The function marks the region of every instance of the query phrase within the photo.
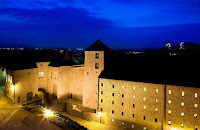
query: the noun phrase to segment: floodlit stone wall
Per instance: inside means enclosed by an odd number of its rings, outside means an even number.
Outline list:
[[[162,129],[162,125],[164,120],[164,115],[165,109],[164,111],[165,89],[165,85],[160,84],[156,84],[137,82],[126,81],[122,80],[102,79],[100,77],[99,82],[99,101],[98,112],[100,113],[102,122],[105,122],[106,124],[123,127],[123,128],[130,129],[133,127],[136,129],[144,129],[146,126],[146,129],[151,129],[158,130]]]

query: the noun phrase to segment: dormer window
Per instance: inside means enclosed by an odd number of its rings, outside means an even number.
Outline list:
[[[99,53],[95,53],[95,58],[98,59],[99,59]]]

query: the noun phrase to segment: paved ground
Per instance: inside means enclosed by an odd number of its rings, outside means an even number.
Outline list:
[[[23,109],[22,109],[20,104],[14,105],[10,105],[4,96],[4,94],[0,86],[0,130],[60,130],[62,129],[44,119],[41,117],[36,116],[28,112]]]

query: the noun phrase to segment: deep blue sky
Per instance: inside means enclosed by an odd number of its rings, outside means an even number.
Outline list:
[[[169,41],[175,44],[182,42],[191,42],[200,43],[200,0],[164,0],[166,1],[158,0],[0,0],[0,43],[26,44],[38,47],[54,47],[77,48],[86,48],[98,39],[102,40],[108,47],[113,48],[158,48],[164,46],[165,43]]]

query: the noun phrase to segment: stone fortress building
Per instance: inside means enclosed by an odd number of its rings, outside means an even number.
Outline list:
[[[160,57],[153,58],[149,57],[146,58],[138,56],[125,58],[122,53],[119,57],[119,55],[113,55],[108,47],[99,40],[98,40],[85,50],[85,63],[80,65],[75,65],[66,53],[61,62],[54,61],[44,62],[37,62],[36,65],[28,68],[13,69],[8,67],[5,71],[6,75],[5,89],[5,93],[12,101],[14,103],[24,102],[35,97],[53,99],[57,98],[59,102],[70,99],[81,102],[81,110],[94,110],[95,114],[82,115],[84,119],[90,118],[90,120],[95,120],[103,123],[120,127],[127,129],[146,130],[177,130],[181,129],[194,130],[200,129],[200,111],[199,107],[200,103],[200,90],[198,80],[198,78],[194,79],[194,72],[192,68],[188,71],[178,63],[179,69],[175,66],[177,59],[173,59],[172,63],[168,58],[160,59]],[[81,113],[77,108],[77,115]],[[173,67],[169,66],[174,63]],[[191,64],[187,62],[186,65]],[[68,111],[74,113],[68,109]]]

